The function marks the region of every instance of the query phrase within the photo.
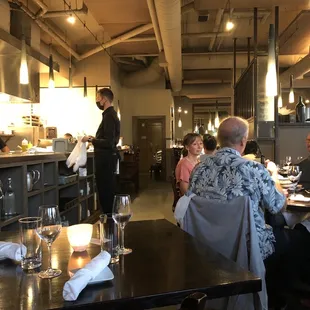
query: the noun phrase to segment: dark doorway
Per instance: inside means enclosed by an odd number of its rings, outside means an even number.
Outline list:
[[[134,145],[140,149],[140,154],[139,158],[140,162],[139,166],[140,174],[149,174],[157,179],[165,180],[165,151],[166,147],[165,138],[165,116],[155,116],[153,117],[133,117],[133,139]]]

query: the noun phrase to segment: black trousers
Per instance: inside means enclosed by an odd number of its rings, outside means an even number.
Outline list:
[[[310,234],[300,223],[295,229],[273,228],[276,241],[275,246],[275,252],[264,261],[266,269],[266,283],[268,291],[283,291],[288,290],[294,286],[294,282],[303,280],[303,278],[309,278],[309,271],[307,267],[309,265],[310,251],[309,252],[310,244]]]
[[[105,151],[107,152],[95,152],[95,175],[96,179],[97,191],[99,198],[100,206],[103,213],[110,213],[112,212],[114,196],[116,191],[116,174],[115,174],[118,157],[118,155],[114,152]]]

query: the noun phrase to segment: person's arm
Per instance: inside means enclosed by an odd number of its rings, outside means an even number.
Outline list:
[[[183,196],[187,191],[189,186],[189,182],[181,181],[180,180],[179,185],[180,191]]]
[[[279,212],[285,208],[286,202],[286,198],[283,190],[279,182],[277,173],[277,169],[276,165],[272,162],[267,162],[267,170],[261,166],[260,171],[260,175],[258,179],[259,185],[262,195],[262,199],[265,207],[270,213],[275,214]]]
[[[10,152],[10,150],[8,146],[6,146],[0,150],[3,152]]]
[[[109,114],[105,116],[104,121],[104,138],[96,139],[98,138],[90,138],[90,143],[91,141],[94,146],[95,147],[105,149],[112,149],[115,145],[114,146],[115,140],[115,133],[116,127],[115,120],[113,116]]]

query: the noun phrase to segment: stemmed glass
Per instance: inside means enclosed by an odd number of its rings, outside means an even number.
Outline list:
[[[58,236],[62,228],[61,223],[61,218],[59,212],[58,205],[44,205],[39,207],[39,217],[43,219],[37,229],[37,233],[40,238],[47,243],[48,250],[49,254],[48,265],[48,269],[43,271],[38,274],[40,278],[53,278],[58,276],[63,272],[58,269],[53,269],[51,265],[51,248],[52,244]]]
[[[124,230],[126,225],[129,221],[132,215],[133,214],[130,206],[131,204],[131,200],[129,195],[116,195],[114,198],[113,208],[112,212],[112,216],[116,224],[119,226],[121,234],[120,242],[120,246],[118,252],[119,255],[124,255],[128,254],[132,252],[132,249],[126,248],[124,246]]]
[[[292,160],[291,156],[286,156],[285,162],[287,166],[291,166],[290,165],[292,161]]]
[[[288,178],[293,184],[292,188],[293,190],[293,195],[295,195],[295,191],[298,183],[299,181],[299,177],[300,171],[299,166],[291,165],[293,166],[289,166],[288,173]]]

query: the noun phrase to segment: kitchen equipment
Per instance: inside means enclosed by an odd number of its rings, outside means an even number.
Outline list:
[[[32,191],[33,190],[33,186],[40,180],[40,172],[37,170],[32,170],[27,172],[27,188],[28,192]]]
[[[56,152],[72,152],[74,148],[76,145],[76,143],[70,143],[68,139],[60,138],[56,138],[54,139],[53,140],[53,151]]]

